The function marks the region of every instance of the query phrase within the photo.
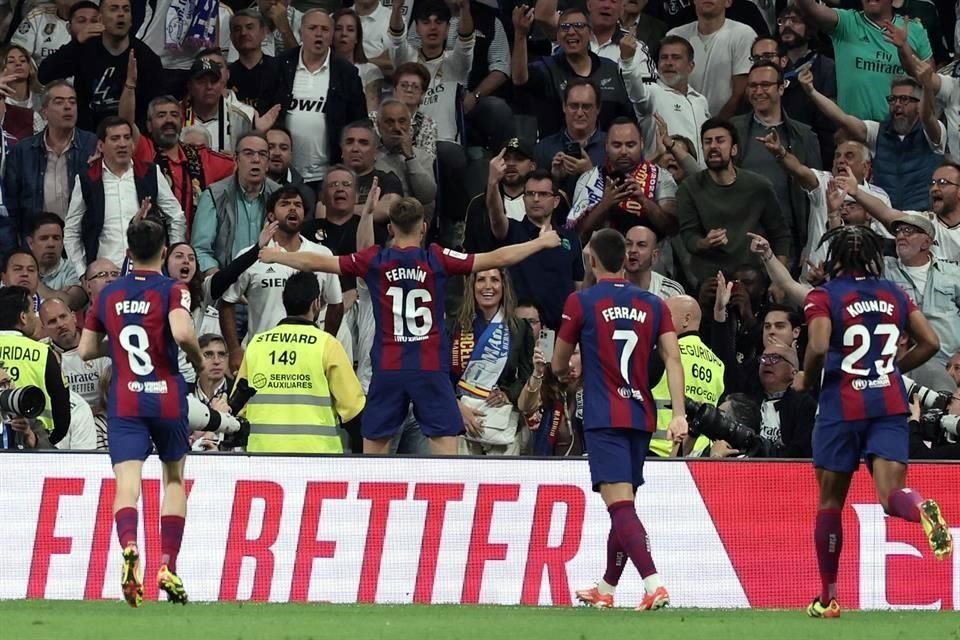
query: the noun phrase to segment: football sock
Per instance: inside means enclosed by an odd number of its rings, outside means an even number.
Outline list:
[[[161,564],[166,564],[171,572],[176,573],[176,563],[181,544],[184,529],[185,519],[180,516],[161,516],[160,530],[161,536],[161,549],[162,555]]]
[[[624,570],[627,557],[624,549],[620,542],[612,522],[608,536],[607,545],[607,560],[606,569],[602,580],[598,588],[601,593],[608,594],[612,594],[614,591]],[[604,588],[610,589],[606,592]]]
[[[116,530],[121,547],[126,548],[128,545],[137,543],[138,515],[137,509],[133,507],[126,507],[118,510],[115,515]]]
[[[923,501],[923,497],[918,493],[908,488],[892,490],[888,497],[888,503],[887,511],[889,515],[903,519],[912,522],[920,522],[920,517],[919,506]]]
[[[650,552],[649,541],[646,531],[638,517],[633,501],[621,501],[611,504],[608,508],[614,529],[622,547],[639,572],[642,578],[646,578],[657,572]]]
[[[840,509],[822,509],[817,512],[815,532],[815,543],[822,586],[820,601],[824,606],[828,605],[831,599],[836,597],[836,585],[839,560],[842,547],[842,518]]]

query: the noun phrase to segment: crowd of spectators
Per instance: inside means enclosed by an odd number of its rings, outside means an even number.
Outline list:
[[[112,0],[6,0],[0,3],[0,31],[7,45],[0,60],[0,245],[3,287],[23,287],[38,321],[0,310],[1,332],[22,332],[49,345],[69,392],[72,417],[65,426],[62,392],[44,430],[16,421],[5,429],[1,447],[102,448],[109,360],[82,362],[75,353],[85,311],[105,286],[129,270],[125,228],[139,214],[162,220],[168,236],[167,274],[189,285],[205,365],[199,373],[181,363],[198,399],[222,411],[249,339],[283,319],[282,291],[293,270],[258,262],[261,246],[338,256],[356,251],[360,214],[375,184],[375,242],[389,243],[388,213],[402,197],[416,198],[429,214],[428,240],[458,251],[479,252],[532,239],[546,226],[557,227],[563,242],[512,267],[451,280],[446,299],[454,387],[461,388],[474,341],[492,321],[507,323],[511,347],[485,403],[461,403],[467,432],[460,451],[478,455],[579,455],[583,452],[578,354],[562,380],[547,365],[565,297],[593,280],[584,260],[593,231],[612,226],[627,238],[626,278],[669,302],[687,354],[704,361],[694,395],[770,443],[773,456],[809,457],[817,398],[791,388],[804,356],[803,301],[807,291],[823,282],[824,233],[840,225],[866,225],[887,239],[885,274],[904,288],[939,333],[941,352],[911,378],[945,395],[944,413],[960,415],[960,70],[954,70],[955,10],[950,2],[695,0],[539,0],[531,5],[507,0]],[[318,274],[321,327],[338,338],[367,390],[373,327],[370,295],[361,281]],[[744,456],[733,442],[692,437],[681,450],[657,450],[658,455]],[[955,434],[928,429],[913,440],[917,457],[956,456]],[[392,449],[412,454],[429,451],[412,414]],[[196,450],[225,449],[222,437],[197,433]],[[343,439],[356,451],[360,440],[347,424]],[[919,423],[934,424],[925,407],[915,409]],[[280,206],[299,193],[299,207]]]

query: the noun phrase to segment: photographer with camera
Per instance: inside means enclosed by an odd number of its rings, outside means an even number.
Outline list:
[[[914,379],[904,376],[904,381],[910,401],[910,415],[909,420],[910,438],[909,459],[946,460],[960,460],[960,438],[957,431],[960,426],[960,390],[954,390],[952,394],[938,392],[917,383]]]
[[[44,427],[35,417],[43,408],[41,390],[36,387],[30,387],[31,391],[13,389],[13,381],[9,372],[0,364],[0,412],[5,416],[0,423],[0,450],[50,449],[54,448]]]
[[[40,325],[33,296],[26,288],[19,286],[11,286],[0,289],[0,362],[7,370],[15,387],[37,386],[42,391],[44,398],[44,408],[37,418],[49,434],[50,442],[55,445],[67,435],[71,420],[71,411],[69,394],[64,382],[60,366],[50,347],[29,337],[35,335]]]

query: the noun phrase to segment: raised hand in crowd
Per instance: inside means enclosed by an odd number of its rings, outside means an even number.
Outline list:
[[[782,145],[779,134],[776,128],[771,128],[765,136],[756,137],[755,140],[763,144],[772,155],[777,158],[781,158],[786,154],[786,150]]]
[[[134,217],[135,220],[143,220],[149,213],[151,209],[152,205],[152,201],[150,197],[145,197],[141,202],[141,204],[137,212]]]
[[[727,318],[727,306],[730,302],[731,297],[734,285],[733,281],[727,282],[722,272],[718,270],[716,278],[716,283],[714,307],[714,320],[718,322],[724,322]]]
[[[758,234],[748,232],[747,234],[751,241],[749,249],[754,254],[759,255],[764,262],[768,261],[775,257],[771,246],[766,238]]]
[[[810,65],[805,65],[803,69],[798,73],[797,79],[804,92],[808,95],[812,94],[815,90],[814,83],[814,77],[810,67]]]
[[[103,23],[99,22],[89,22],[79,27],[73,34],[74,37],[78,43],[82,44],[92,38],[99,37],[104,33],[105,28]]]
[[[637,40],[634,34],[627,32],[621,39],[619,43],[620,55],[621,59],[627,61],[631,60],[637,51],[638,45]]]
[[[129,54],[127,64],[127,70],[125,82],[126,87],[134,90],[137,86],[138,82],[138,69],[136,56],[133,48],[131,48]]]
[[[262,114],[256,112],[254,123],[256,130],[264,133],[271,129],[276,123],[279,117],[281,110],[281,105],[277,104]]]
[[[883,28],[882,34],[886,41],[895,46],[898,50],[902,50],[908,46],[908,34],[906,24],[904,21],[904,28],[900,28],[895,25],[892,20],[886,20],[881,25]]]
[[[842,174],[834,177],[832,181],[839,189],[843,191],[844,195],[850,195],[854,198],[859,189],[859,183],[848,167],[844,167],[842,170]]]
[[[822,263],[815,264],[809,260],[806,260],[808,271],[806,278],[807,282],[813,286],[819,286],[826,282],[827,278]]]
[[[524,4],[514,8],[512,16],[515,33],[524,38],[530,33],[534,20],[534,9]]]
[[[500,153],[492,158],[489,163],[488,180],[488,184],[493,185],[498,185],[505,175],[506,169],[506,163],[504,159],[506,148],[504,148]]]

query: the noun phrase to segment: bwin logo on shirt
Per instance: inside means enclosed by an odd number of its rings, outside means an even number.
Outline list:
[[[315,99],[305,99],[293,98],[291,101],[290,111],[308,112],[319,113],[323,112],[325,102],[325,98]]]

